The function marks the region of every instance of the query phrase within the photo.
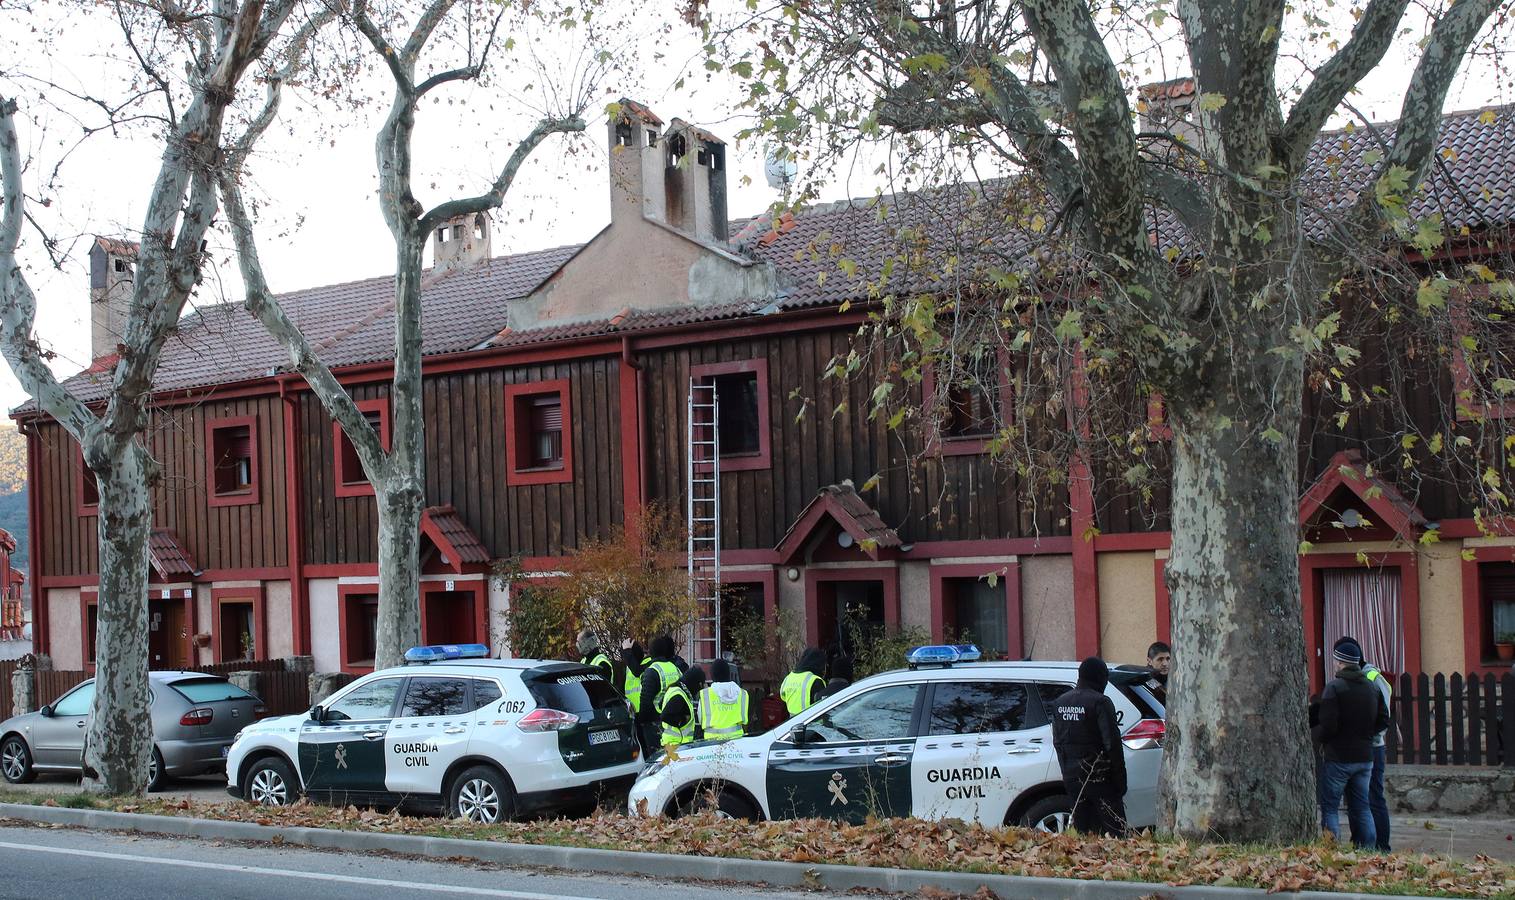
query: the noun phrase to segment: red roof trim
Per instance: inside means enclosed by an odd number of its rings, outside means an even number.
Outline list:
[[[148,544],[150,560],[153,569],[163,580],[170,580],[174,576],[195,576],[200,571],[182,545],[174,531],[162,527],[151,530]]]
[[[1379,523],[1388,526],[1402,539],[1413,542],[1429,523],[1419,509],[1404,497],[1393,485],[1376,475],[1368,475],[1360,451],[1346,450],[1334,454],[1326,469],[1300,500],[1299,523],[1309,523],[1339,489],[1345,488],[1353,493],[1377,516]]]
[[[486,547],[452,505],[428,507],[423,511],[421,523],[422,535],[432,541],[443,557],[448,568],[460,575],[488,564],[490,556]]]
[[[824,487],[807,506],[787,532],[776,549],[781,566],[791,564],[800,559],[806,544],[827,516],[852,537],[860,550],[872,560],[878,561],[899,548],[902,543],[898,535],[856,492],[850,483]]]

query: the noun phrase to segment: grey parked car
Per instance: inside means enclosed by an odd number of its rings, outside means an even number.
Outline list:
[[[226,756],[238,730],[267,714],[263,702],[219,676],[180,671],[154,671],[149,673],[154,746],[149,774],[149,790],[155,789],[165,776],[195,775],[224,769]],[[36,712],[15,716],[0,724],[0,773],[10,784],[32,781],[38,772],[81,773],[83,745],[95,693],[95,683],[91,678]]]

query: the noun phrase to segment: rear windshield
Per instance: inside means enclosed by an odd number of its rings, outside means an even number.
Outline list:
[[[540,706],[580,715],[587,715],[598,709],[610,709],[621,703],[620,697],[597,670],[582,668],[533,673],[526,678],[528,688],[536,702]]]
[[[236,700],[255,699],[250,694],[226,680],[213,678],[205,678],[172,682],[171,687],[191,702],[196,703]]]

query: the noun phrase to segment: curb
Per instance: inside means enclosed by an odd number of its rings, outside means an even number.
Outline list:
[[[308,827],[281,828],[253,823],[6,803],[0,803],[0,817],[38,823],[196,838],[271,843],[277,840],[280,845],[363,852],[381,851],[419,857],[473,860],[511,866],[636,875],[666,880],[696,880],[849,891],[856,889],[915,894],[926,888],[971,896],[985,886],[1002,900],[1130,900],[1134,898],[1182,898],[1186,900],[1233,900],[1266,896],[1304,900],[1394,900],[1390,895],[1309,891],[1269,895],[1262,889],[1206,886],[1175,887],[1150,883],[1085,880],[802,863],[524,844]]]

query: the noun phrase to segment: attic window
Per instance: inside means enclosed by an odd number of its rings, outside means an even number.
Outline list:
[[[484,239],[484,227],[482,217],[476,217],[474,221],[474,237],[477,239]]]
[[[207,490],[210,506],[226,506],[251,504],[258,502],[258,463],[256,451],[256,417],[213,419],[207,422]]]
[[[650,128],[646,130],[647,147],[652,147],[656,145],[658,138],[658,132],[654,129]]]
[[[986,352],[970,357],[965,356],[953,362],[926,366],[922,380],[922,390],[929,423],[935,427],[928,429],[928,451],[945,456],[981,454],[985,452],[998,430],[1012,398],[1007,355],[999,352]],[[938,381],[939,369],[951,365],[951,382],[944,384]]]
[[[84,461],[81,453],[76,444],[76,477],[75,481],[77,515],[82,516],[98,516],[99,495],[97,477]]]
[[[461,224],[456,224],[452,226],[454,240],[463,240],[465,233],[464,226]]]
[[[443,243],[447,241],[447,234],[448,230],[445,226],[437,230],[437,239],[439,243]]]
[[[506,430],[507,482],[512,485],[562,483],[572,481],[572,430],[568,379],[506,386]]]
[[[334,467],[334,494],[338,497],[372,495],[374,491],[363,470],[362,464],[355,447],[338,423],[333,421]],[[387,451],[390,446],[389,407],[386,399],[358,401],[357,405],[369,424],[377,433],[382,447]]]

